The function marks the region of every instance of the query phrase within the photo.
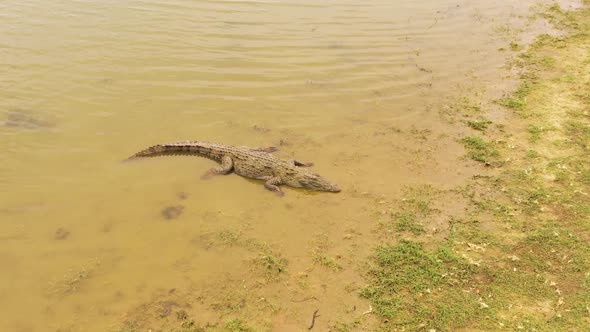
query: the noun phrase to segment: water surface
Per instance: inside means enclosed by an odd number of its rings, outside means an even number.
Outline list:
[[[359,263],[371,247],[380,205],[398,196],[405,184],[428,184],[451,189],[473,173],[460,162],[462,151],[455,139],[460,130],[440,117],[445,104],[464,93],[498,84],[507,52],[498,51],[516,33],[507,27],[524,23],[531,1],[345,1],[191,1],[187,0],[63,1],[21,0],[0,3],[0,268],[0,331],[115,331],[125,322],[135,322],[140,330],[166,325],[175,310],[183,308],[200,324],[215,324],[237,315],[262,328],[302,330],[316,306],[322,311],[319,330],[349,314],[350,306],[368,306],[348,286],[362,283]],[[205,140],[253,146],[278,146],[282,157],[315,162],[315,169],[344,188],[341,194],[319,194],[285,188],[286,195],[281,200],[265,190],[260,183],[233,175],[202,182],[198,177],[214,164],[207,160],[187,157],[154,159],[128,164],[119,161],[152,144],[185,139]],[[256,265],[271,254],[285,258],[287,269],[278,280],[270,280]],[[343,269],[339,272],[317,264],[318,253],[334,258]],[[318,301],[297,301],[313,295]]]

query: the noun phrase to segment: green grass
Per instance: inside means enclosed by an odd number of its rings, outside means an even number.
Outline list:
[[[492,144],[485,141],[480,137],[474,136],[468,136],[461,139],[461,141],[467,150],[467,156],[472,159],[479,162],[487,164],[497,163],[499,155],[498,151]]]
[[[533,42],[528,48],[533,52],[539,50],[540,48],[545,47],[549,45],[556,48],[563,48],[567,46],[567,45],[563,37],[559,36],[552,36],[548,34],[542,34],[537,36]]]
[[[565,123],[565,130],[571,141],[577,145],[587,151],[590,147],[590,125],[585,122],[573,120],[569,120],[569,121]]]
[[[329,256],[324,254],[316,253],[313,257],[314,264],[315,263],[329,269],[335,272],[341,271],[343,268],[334,257]]]
[[[172,332],[206,332],[207,330],[206,328],[199,326],[195,324],[194,320],[186,320],[181,323],[181,324],[180,328],[172,330]]]
[[[272,253],[268,253],[259,257],[254,261],[254,265],[259,267],[259,269],[266,280],[276,280],[281,274],[285,273],[287,264],[286,260]]]
[[[467,125],[473,129],[480,131],[485,131],[492,122],[486,119],[480,119],[478,120],[469,120],[467,121]]]
[[[337,332],[349,332],[354,331],[355,324],[348,324],[341,322],[336,322],[330,327],[330,331]]]
[[[522,50],[522,46],[517,43],[513,41],[511,42],[510,42],[509,46],[511,51],[518,51]]]
[[[570,11],[563,11],[557,3],[547,8],[548,9],[543,12],[539,15],[546,19],[558,29],[570,29],[575,30],[580,28],[580,20],[576,18],[575,14]]]
[[[407,211],[397,212],[392,213],[393,221],[394,219],[395,227],[396,231],[401,232],[410,232],[415,235],[419,235],[425,232],[423,225],[419,222],[415,213]]]
[[[528,150],[526,154],[526,157],[530,159],[534,159],[539,157],[539,153],[537,151],[533,150]]]
[[[419,186],[407,187],[404,190],[403,197],[398,203],[396,208],[390,212],[390,219],[381,222],[382,227],[395,230],[397,232],[408,232],[417,235],[425,234],[424,224],[428,219],[436,210],[432,205],[434,199],[438,192],[432,187],[428,185],[417,185]]]
[[[526,99],[533,89],[534,85],[532,81],[528,80],[523,80],[519,85],[515,91],[510,95],[502,98],[497,101],[499,104],[509,109],[516,110],[521,110],[525,107],[526,103]]]
[[[547,131],[551,130],[549,127],[545,126],[541,126],[533,124],[529,124],[527,128],[527,132],[529,133],[529,140],[531,143],[535,143],[539,141],[541,138],[543,133],[547,132]]]
[[[239,319],[235,318],[227,321],[224,326],[223,331],[226,332],[247,332],[254,331],[253,329],[249,327],[246,323]]]
[[[481,104],[475,102],[471,99],[466,97],[463,97],[458,100],[457,105],[456,107],[464,113],[472,114],[476,114],[481,112]]]
[[[311,252],[313,263],[336,272],[343,270],[343,266],[339,263],[339,257],[334,257],[330,255],[329,251],[331,244],[327,235],[325,234],[318,234],[312,241],[313,246]]]
[[[409,241],[402,241],[397,245],[386,244],[378,246],[374,252],[372,264],[369,270],[369,285],[361,291],[361,296],[371,300],[374,312],[388,320],[387,325],[393,326],[403,325],[406,329],[413,330],[420,328],[447,330],[463,326],[485,314],[477,294],[462,291],[477,273],[477,268],[455,254],[449,247],[440,246],[433,250],[426,250],[420,243]]]
[[[590,168],[586,169],[584,169],[580,171],[579,170],[580,178],[579,180],[586,185],[590,185]]]
[[[533,69],[536,70],[549,69],[555,67],[556,61],[554,58],[547,56],[540,56],[533,54],[535,53],[527,52],[520,55],[519,62],[518,61],[519,66],[524,67],[528,67],[529,70]],[[531,77],[529,73],[525,73],[523,77]]]

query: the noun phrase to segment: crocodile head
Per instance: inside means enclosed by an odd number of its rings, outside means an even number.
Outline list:
[[[300,172],[292,179],[285,182],[294,187],[299,187],[319,191],[335,192],[339,192],[342,190],[335,184],[330,182],[319,175],[313,172],[309,171]]]

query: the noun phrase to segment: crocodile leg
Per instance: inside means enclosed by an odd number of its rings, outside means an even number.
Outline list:
[[[277,196],[282,197],[284,194],[281,190],[278,185],[282,184],[282,181],[280,177],[273,177],[266,181],[264,186],[267,189],[274,192]]]
[[[230,156],[226,155],[222,157],[221,162],[221,166],[216,167],[211,169],[204,174],[201,178],[202,179],[208,179],[215,175],[224,175],[228,174],[232,171],[233,167],[233,162]]]
[[[274,147],[256,147],[258,148],[253,148],[250,150],[260,152],[272,153],[278,151],[278,148]]]
[[[310,167],[314,165],[314,163],[310,162],[302,162],[295,160],[289,160],[289,162],[292,162],[295,166],[302,167]]]

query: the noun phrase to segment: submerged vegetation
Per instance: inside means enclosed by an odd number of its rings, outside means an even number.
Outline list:
[[[485,131],[492,122],[486,119],[480,119],[476,120],[468,120],[467,123],[470,128],[480,131]]]
[[[461,141],[467,150],[468,151],[467,156],[472,159],[485,164],[490,165],[497,160],[499,156],[499,151],[492,145],[494,144],[484,141],[481,137],[475,136],[469,136],[461,139]]]
[[[409,187],[405,189],[403,197],[400,201],[397,208],[390,212],[390,219],[381,220],[381,226],[388,230],[394,229],[397,232],[407,232],[415,235],[419,235],[425,233],[424,225],[428,218],[437,210],[432,207],[432,201],[437,193],[435,189],[430,186],[419,186],[415,187]]]

